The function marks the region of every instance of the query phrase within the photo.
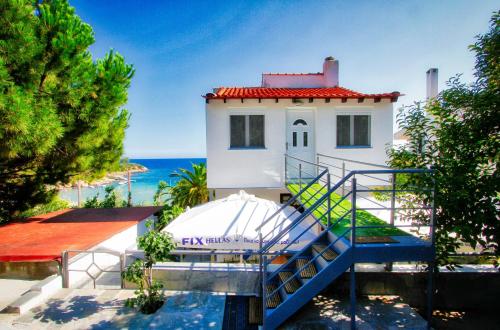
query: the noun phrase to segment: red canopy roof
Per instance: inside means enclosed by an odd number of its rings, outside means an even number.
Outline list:
[[[370,98],[377,99],[388,98],[395,102],[401,94],[398,92],[375,94],[366,94],[340,87],[310,88],[283,88],[261,87],[222,87],[217,89],[215,93],[207,93],[204,97],[208,99],[255,98],[265,99],[282,98],[325,98],[340,99],[345,98],[349,99]]]

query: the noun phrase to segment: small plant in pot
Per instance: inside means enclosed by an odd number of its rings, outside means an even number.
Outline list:
[[[136,284],[138,288],[135,292],[136,296],[132,298],[127,299],[126,306],[138,308],[143,314],[151,314],[157,311],[163,305],[165,298],[162,290],[164,286],[153,279],[152,272],[153,265],[157,262],[167,261],[171,259],[170,253],[175,247],[172,237],[168,234],[154,230],[154,226],[152,222],[148,221],[146,225],[149,231],[138,238],[138,247],[144,251],[144,259],[138,259],[128,266],[126,270],[122,273],[122,277],[126,280]]]

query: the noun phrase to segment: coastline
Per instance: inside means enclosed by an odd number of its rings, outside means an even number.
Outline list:
[[[118,184],[126,184],[128,181],[127,175],[129,171],[132,175],[134,173],[140,173],[149,171],[148,167],[138,164],[130,164],[128,169],[123,171],[119,171],[107,173],[103,178],[98,179],[91,182],[87,182],[83,181],[80,183],[80,187],[88,187],[92,188],[96,187],[105,186],[118,182]],[[70,183],[72,184],[59,185],[55,187],[59,190],[69,189],[78,187],[78,183]]]

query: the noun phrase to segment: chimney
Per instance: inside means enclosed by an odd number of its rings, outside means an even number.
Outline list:
[[[339,85],[339,63],[337,59],[336,61],[333,57],[329,56],[330,57],[325,58],[323,66],[324,85],[326,85],[323,87],[335,87]]]
[[[436,68],[430,68],[426,73],[426,99],[435,98],[438,94],[438,69]]]

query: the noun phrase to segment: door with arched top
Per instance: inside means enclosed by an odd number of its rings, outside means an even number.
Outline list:
[[[306,178],[311,178],[316,176],[317,171],[314,165],[309,164],[306,162],[314,163],[315,161],[314,115],[312,110],[288,110],[287,115],[287,154],[293,157],[304,160],[301,162],[292,158],[288,158],[287,169],[289,178],[299,178],[298,168],[299,162],[301,165],[301,177]]]

